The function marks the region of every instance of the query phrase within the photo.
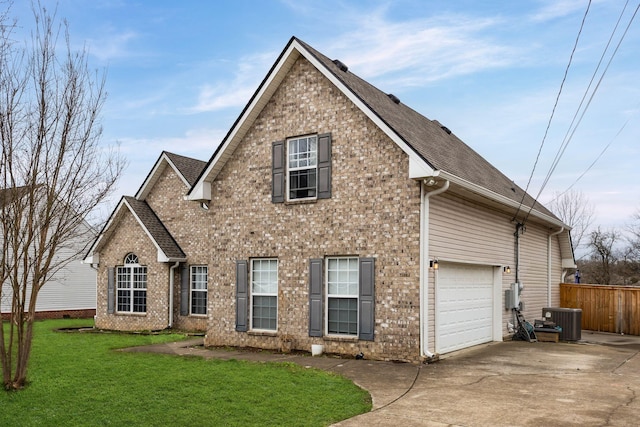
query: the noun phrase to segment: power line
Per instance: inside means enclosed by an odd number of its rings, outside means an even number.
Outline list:
[[[588,4],[579,29],[565,72],[558,92],[556,97],[555,102],[544,133],[533,167],[520,203],[516,212],[514,215],[513,220],[515,220],[523,204],[525,197],[526,196],[534,174],[545,142],[560,98],[572,61],[574,55],[582,32],[591,3],[591,0],[589,0]],[[535,200],[533,204],[535,205]]]
[[[587,168],[568,188],[556,195],[549,203],[552,203],[570,190],[586,175],[599,160],[613,143],[622,132],[631,119],[629,117],[615,135],[603,149],[594,160]]]
[[[576,111],[574,118],[556,155],[542,185],[531,206],[523,222],[526,222],[538,199],[544,189],[548,183],[559,162],[582,120],[601,84],[611,64],[628,32],[629,29],[640,7],[639,3],[629,21],[626,28],[619,41],[599,79],[588,100],[581,114],[580,109],[600,66],[601,62],[618,27],[618,25],[626,9],[627,2],[621,13],[621,15],[604,50],[600,61],[594,72],[590,83],[586,90],[582,100]],[[575,122],[575,118],[580,113],[579,119]],[[571,127],[574,121],[576,126]]]
[[[552,163],[552,167],[548,173],[543,184],[543,188],[545,186],[560,158],[579,124],[579,122],[574,126],[577,117],[589,92],[598,72],[615,34],[626,9],[629,0],[627,0],[613,29],[596,67],[592,75],[589,83],[578,106],[574,115],[561,144],[561,149],[559,149]],[[600,81],[601,81],[604,74],[601,76]],[[592,93],[591,100],[593,97]]]

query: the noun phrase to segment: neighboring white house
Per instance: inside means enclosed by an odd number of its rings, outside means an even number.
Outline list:
[[[90,265],[82,263],[83,254],[79,254],[62,269],[55,273],[52,278],[40,290],[36,305],[36,318],[91,317],[95,315],[96,301],[96,272]],[[84,220],[79,227],[83,228],[77,233],[77,237],[69,242],[65,248],[61,248],[56,254],[57,259],[66,258],[82,251],[95,237],[95,230]],[[0,313],[5,314],[11,312],[11,306],[12,292],[10,286],[4,283],[0,299]]]

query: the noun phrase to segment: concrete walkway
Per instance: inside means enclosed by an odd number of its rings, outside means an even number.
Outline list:
[[[290,362],[338,373],[352,380],[371,394],[374,405],[371,412],[340,422],[336,426],[387,426],[391,425],[416,426],[621,426],[638,425],[640,410],[640,337],[584,332],[581,343],[542,343],[508,342],[487,344],[451,354],[435,364],[421,365],[336,358],[327,356],[317,357],[202,348],[202,339],[132,348],[123,350],[198,356],[208,358],[250,360],[260,362]]]

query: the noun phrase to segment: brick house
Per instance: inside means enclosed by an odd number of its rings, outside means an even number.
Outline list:
[[[206,292],[206,269],[208,252],[205,248],[207,229],[201,225],[208,220],[207,214],[183,198],[207,163],[168,152],[163,152],[135,196],[122,198],[88,253],[85,262],[97,266],[97,294],[96,327],[117,330],[158,330],[172,327],[189,330],[206,330]],[[195,278],[191,291],[191,273]]]
[[[416,361],[481,343],[503,340],[513,313],[505,307],[505,292],[517,278],[525,285],[521,294],[528,317],[538,316],[542,307],[559,304],[559,282],[574,262],[568,227],[438,122],[425,117],[356,76],[342,62],[330,59],[295,37],[291,39],[208,163],[180,158],[195,177],[189,180],[164,152],[135,198],[124,198],[86,258],[98,266],[98,294],[97,327],[113,329],[158,329],[168,326],[206,328],[205,344],[279,349],[285,346],[306,350],[319,343],[329,353],[355,354],[360,352],[373,359]],[[145,307],[136,312],[136,276],[145,270]],[[206,294],[206,314],[192,313],[199,288]]]

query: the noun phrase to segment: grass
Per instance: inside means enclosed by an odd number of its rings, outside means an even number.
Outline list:
[[[143,353],[120,353],[112,349],[183,339],[181,334],[146,335],[57,332],[53,329],[90,325],[88,320],[51,320],[37,322],[28,376],[30,384],[20,392],[0,392],[0,426],[119,426],[123,425],[150,426],[182,425],[197,426],[323,426],[371,410],[370,395],[347,380],[332,374],[291,364],[257,363],[233,360],[226,361]]]

